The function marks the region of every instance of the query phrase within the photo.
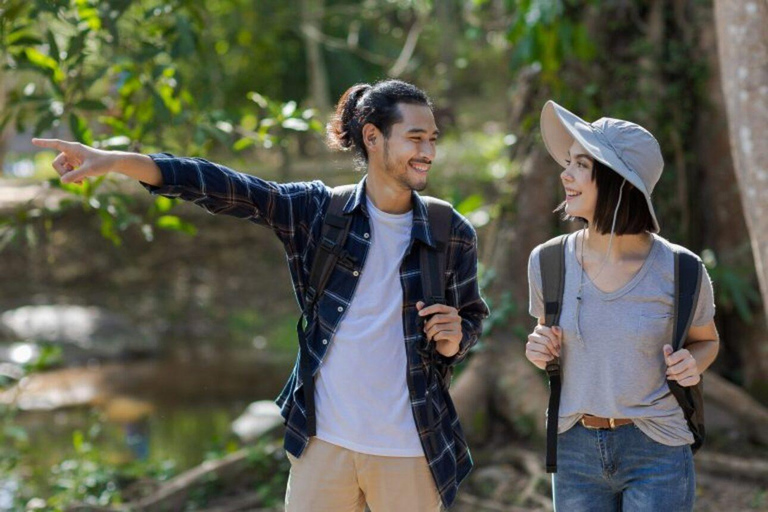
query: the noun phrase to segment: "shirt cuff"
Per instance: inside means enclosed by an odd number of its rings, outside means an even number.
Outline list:
[[[158,186],[151,185],[140,181],[140,184],[151,193],[157,195],[162,195],[174,191],[178,185],[177,173],[174,167],[174,162],[177,158],[172,154],[168,153],[154,153],[148,155],[158,167],[161,173],[164,185]]]
[[[472,338],[462,326],[462,339],[461,339],[458,352],[452,356],[447,357],[439,353],[437,353],[442,364],[449,366],[455,365],[465,359],[472,345]]]

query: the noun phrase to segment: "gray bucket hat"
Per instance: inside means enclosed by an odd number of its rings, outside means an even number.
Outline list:
[[[592,123],[588,123],[568,110],[550,100],[544,106],[541,115],[541,132],[546,147],[553,158],[563,167],[567,167],[568,151],[575,138],[593,158],[615,171],[644,194],[654,225],[654,232],[659,232],[659,226],[651,199],[651,194],[662,173],[664,163],[659,144],[652,134],[637,124],[622,120],[604,117]]]

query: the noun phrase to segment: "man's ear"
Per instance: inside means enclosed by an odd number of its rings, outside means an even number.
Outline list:
[[[380,139],[381,139],[382,135],[378,128],[370,123],[368,123],[363,126],[362,131],[362,139],[367,151],[374,149]]]

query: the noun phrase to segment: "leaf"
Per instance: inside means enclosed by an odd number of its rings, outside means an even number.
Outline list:
[[[309,124],[311,130],[315,132],[320,134],[324,133],[325,128],[322,122],[317,119],[312,119]]]
[[[85,99],[80,101],[74,105],[77,109],[93,111],[105,110],[106,106],[101,100],[89,99]]]
[[[456,210],[463,215],[467,215],[467,214],[472,212],[483,206],[484,200],[482,196],[478,194],[473,194],[462,201],[457,205]]]
[[[85,0],[76,0],[78,16],[93,32],[98,31],[101,27],[101,20],[97,9],[89,5],[89,3]]]
[[[24,54],[28,62],[34,67],[44,71],[48,72],[55,82],[62,82],[65,77],[63,72],[56,61],[52,58],[33,48],[26,48]]]
[[[70,113],[69,118],[69,122],[70,128],[75,138],[80,142],[87,145],[93,145],[93,140],[92,133],[88,127],[87,122],[81,117],[74,113]]]
[[[182,220],[177,216],[169,215],[165,215],[158,218],[155,223],[159,228],[172,231],[176,231],[185,233],[189,235],[195,235],[197,232],[197,228],[193,225]]]
[[[283,116],[288,117],[292,116],[296,111],[297,105],[298,104],[294,101],[289,101],[282,106],[281,112]]]
[[[80,56],[83,49],[84,49],[86,36],[87,36],[88,32],[87,30],[83,30],[69,40],[67,51],[67,61],[75,59]]]
[[[80,453],[83,447],[84,443],[84,437],[82,431],[76,430],[73,434],[72,442],[76,452]]]
[[[49,55],[56,60],[57,64],[60,59],[60,51],[54,35],[52,31],[49,28],[46,32],[46,37],[49,47]]]
[[[123,135],[119,135],[103,140],[98,143],[98,147],[102,149],[125,149],[130,146],[131,140],[129,137]]]
[[[241,151],[248,148],[253,146],[256,142],[250,138],[241,138],[233,144],[233,151]]]
[[[82,186],[71,183],[69,184],[61,182],[59,178],[53,178],[48,181],[48,185],[52,188],[60,189],[77,196],[85,196]]]
[[[9,47],[16,46],[34,46],[42,44],[43,42],[39,37],[23,32],[18,32],[8,36],[7,40],[7,44]]]
[[[155,211],[159,213],[164,213],[170,210],[175,206],[176,202],[169,198],[162,196],[158,196],[155,200],[154,205]]]
[[[262,95],[255,92],[250,92],[247,96],[250,100],[258,104],[262,108],[267,108],[269,103],[267,99]]]
[[[114,245],[118,247],[122,245],[122,241],[116,229],[115,220],[107,210],[101,209],[99,210],[99,215],[101,219],[101,228],[100,230],[103,237],[111,241]]]
[[[297,131],[307,131],[309,127],[309,123],[302,119],[294,118],[290,118],[283,121],[282,126],[287,129]]]

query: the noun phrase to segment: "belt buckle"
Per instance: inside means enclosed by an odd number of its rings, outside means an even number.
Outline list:
[[[586,428],[592,430],[614,430],[616,427],[615,418],[608,418],[609,427],[607,428],[587,425],[585,421],[585,415],[580,420],[581,425]]]

